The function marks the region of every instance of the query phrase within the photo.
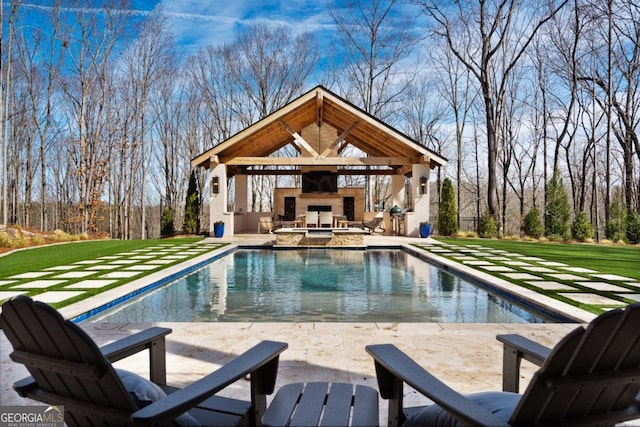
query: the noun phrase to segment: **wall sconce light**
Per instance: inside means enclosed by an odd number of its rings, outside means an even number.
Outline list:
[[[419,180],[419,194],[426,194],[427,192],[427,179],[425,176],[421,176]]]
[[[219,177],[217,176],[213,176],[211,179],[211,193],[214,194],[219,194]]]

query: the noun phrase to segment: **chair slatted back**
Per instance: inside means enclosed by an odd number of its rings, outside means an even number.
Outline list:
[[[379,227],[380,227],[383,222],[384,218],[381,216],[377,216],[373,218],[368,225],[369,228],[373,231]]]
[[[333,224],[333,214],[332,212],[328,212],[322,211],[323,212],[319,212],[319,224],[321,227],[327,224],[330,228]]]
[[[590,323],[587,328],[578,328],[569,334],[555,346],[543,365],[534,375],[511,419],[512,425],[572,422],[608,423],[619,419],[619,411],[638,411],[637,405],[633,405],[640,388],[640,303],[628,306],[625,310],[620,309],[612,310],[600,316]]]
[[[305,223],[306,227],[317,227],[318,223],[319,216],[317,211],[307,211],[305,214]]]
[[[37,384],[33,389],[25,392],[26,396],[54,405],[65,405],[65,422],[69,425],[123,425],[131,413],[138,409],[136,404],[127,391],[113,368],[92,339],[77,325],[63,318],[56,310],[45,304],[24,296],[18,296],[4,303],[0,317],[0,325],[15,350],[10,356],[14,361],[24,364]]]

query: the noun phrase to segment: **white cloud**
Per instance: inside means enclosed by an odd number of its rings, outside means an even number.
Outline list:
[[[276,26],[285,26],[290,27],[293,34],[299,34],[305,32],[315,32],[330,31],[334,28],[328,13],[329,5],[332,0],[274,0],[257,2],[252,0],[217,1],[201,0],[180,1],[170,0],[163,0],[158,4],[170,18],[177,39],[193,47],[230,42],[234,39],[238,30],[244,26],[259,23]]]
[[[266,0],[262,1],[246,0],[139,0],[134,2],[133,8],[125,12],[143,17],[151,13],[152,9],[160,7],[169,18],[177,40],[188,48],[193,49],[211,44],[215,45],[233,41],[238,30],[244,26],[259,23],[268,25],[289,27],[294,35],[309,32],[321,33],[334,30],[334,26],[328,12],[333,0]],[[35,3],[21,3],[21,7],[33,10],[52,11],[53,7]],[[96,8],[63,8],[62,10],[72,12],[100,13],[104,9]]]

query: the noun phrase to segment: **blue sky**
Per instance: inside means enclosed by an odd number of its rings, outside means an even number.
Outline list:
[[[275,25],[284,25],[290,28],[293,36],[309,30],[319,36],[332,30],[333,23],[328,11],[335,0],[174,0],[132,0],[131,8],[142,13],[161,7],[169,17],[178,43],[191,51],[207,45],[233,41],[237,30],[243,26],[259,22]]]

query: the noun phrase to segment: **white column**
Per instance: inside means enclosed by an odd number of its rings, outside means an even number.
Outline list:
[[[234,232],[245,231],[252,228],[247,226],[248,216],[248,176],[244,174],[239,174],[234,176]]]
[[[227,185],[226,166],[223,164],[217,164],[215,167],[211,168],[209,173],[210,185],[210,197],[209,201],[210,217],[210,232],[213,233],[214,222],[222,220],[225,224],[225,231],[224,236],[233,236],[234,225],[233,220],[233,212],[227,213],[227,197],[228,192]]]
[[[405,180],[403,175],[391,175],[391,180],[392,206],[388,207],[390,208],[395,205],[399,206],[400,208],[404,208],[405,200],[404,182]]]
[[[406,215],[405,218],[406,231],[408,236],[416,237],[419,236],[419,224],[423,221],[429,221],[430,195],[429,186],[430,168],[428,164],[413,165],[412,172],[412,198],[413,212]],[[421,181],[425,184],[421,186]]]
[[[235,197],[234,204],[236,212],[240,212],[245,213],[248,211],[248,176],[243,174],[238,174],[234,176],[235,180]]]

